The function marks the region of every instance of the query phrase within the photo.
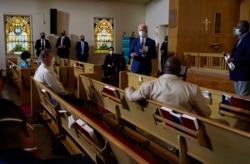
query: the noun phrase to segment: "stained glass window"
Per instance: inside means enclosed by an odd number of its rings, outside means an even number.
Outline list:
[[[104,53],[108,52],[109,48],[109,47],[113,46],[114,42],[114,19],[110,18],[94,18],[94,39],[95,43],[94,47],[95,53]]]
[[[4,15],[5,30],[6,50],[8,55],[18,55],[22,53],[22,52],[26,50],[30,52],[31,52],[31,47],[33,46],[31,40],[31,26],[30,28],[31,22],[31,16],[20,16],[8,15]]]

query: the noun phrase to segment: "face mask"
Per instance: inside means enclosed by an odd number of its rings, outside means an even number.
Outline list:
[[[61,33],[62,36],[65,36],[65,33]]]
[[[144,38],[146,33],[143,31],[139,31],[139,36],[142,38]]]
[[[110,51],[109,54],[112,55],[113,53],[113,51]]]
[[[46,38],[44,37],[46,36],[41,36],[42,39]]]
[[[241,33],[239,28],[236,28],[234,31],[235,35],[239,36]]]
[[[28,63],[32,60],[29,58],[25,60],[27,61],[25,62],[29,62]]]
[[[84,41],[84,39],[81,39],[81,41]]]

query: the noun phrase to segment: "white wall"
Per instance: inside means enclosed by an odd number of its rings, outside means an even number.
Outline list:
[[[159,46],[159,49],[160,49],[161,43],[164,41],[165,35],[169,34],[168,33],[167,27],[168,29],[169,8],[169,0],[154,0],[146,6],[146,24],[148,24],[148,36],[152,38],[153,39],[155,39]],[[158,69],[161,70],[160,59],[160,54],[159,52],[158,58]],[[156,31],[158,32],[157,38],[156,35]],[[158,30],[156,30],[156,26],[157,28],[158,26]],[[160,50],[157,51],[161,52],[160,51]]]

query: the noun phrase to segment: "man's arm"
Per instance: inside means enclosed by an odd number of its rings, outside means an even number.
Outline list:
[[[150,84],[152,83],[145,82],[147,83],[143,83],[138,90],[134,90],[136,89],[132,87],[129,87],[125,88],[125,92],[127,97],[130,101],[137,101],[145,99],[149,99],[150,98],[151,88],[150,90],[151,86]]]
[[[196,89],[196,93],[195,102],[193,108],[197,114],[201,116],[206,117],[208,118],[211,114],[211,110],[207,104],[206,103],[201,91],[199,87]]]

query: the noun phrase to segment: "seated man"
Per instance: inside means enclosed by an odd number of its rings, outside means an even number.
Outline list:
[[[61,158],[57,158],[44,160],[40,159],[38,154],[35,150],[37,149],[36,145],[35,134],[32,125],[29,124],[25,115],[17,105],[11,101],[6,99],[0,98],[0,104],[1,108],[0,113],[0,130],[1,128],[0,137],[0,163],[7,163],[11,164],[14,163],[34,163],[38,164],[43,163],[43,164],[52,163],[50,164],[57,163],[79,163],[92,164],[91,160],[87,157],[79,156],[70,156]]]
[[[30,68],[30,59],[31,55],[29,51],[23,51],[20,56],[20,57],[22,60],[20,67],[21,65],[21,68]]]
[[[83,101],[74,97],[72,93],[69,91],[65,90],[62,83],[58,80],[58,78],[52,66],[52,62],[53,56],[52,52],[48,50],[44,50],[46,51],[42,51],[39,57],[41,59],[41,63],[39,67],[37,69],[34,76],[34,79],[42,83],[46,86],[48,87],[56,93],[67,102],[72,103],[78,106],[79,107],[83,107]]]
[[[114,74],[119,72],[120,70],[120,56],[116,54],[114,54],[114,49],[115,48],[111,47],[109,49],[109,54],[106,55],[103,66],[104,74],[105,77],[108,78],[113,78],[113,76]]]
[[[136,90],[132,87],[125,88],[125,91],[127,96],[130,101],[136,101],[144,99],[151,99],[159,102],[164,103],[185,111],[197,114],[204,117],[209,117],[211,110],[206,103],[204,99],[201,91],[199,86],[184,81],[178,76],[180,72],[181,68],[181,64],[179,60],[175,57],[171,57],[166,60],[165,65],[164,75],[161,76],[157,79],[152,81],[143,83],[140,88]]]

